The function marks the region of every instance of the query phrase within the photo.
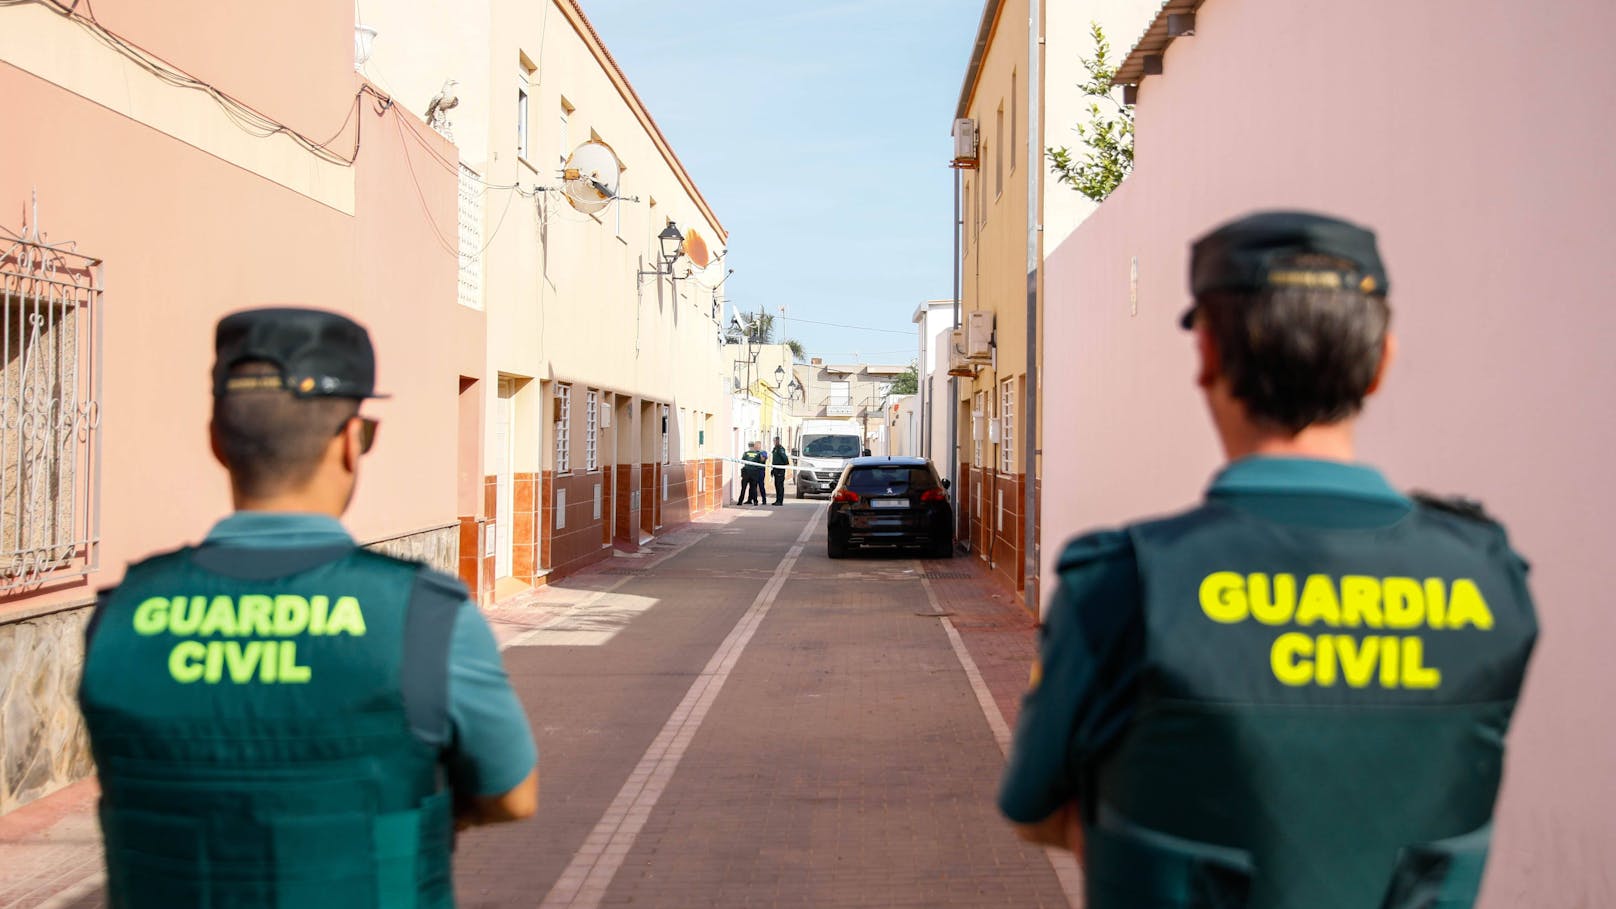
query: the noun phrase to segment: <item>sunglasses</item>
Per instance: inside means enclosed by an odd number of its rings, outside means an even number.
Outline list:
[[[350,418],[359,420],[361,425],[360,438],[361,454],[367,454],[373,447],[379,427],[379,421],[375,419],[361,416]],[[336,434],[342,434],[346,429],[349,421],[345,421],[338,428]]]

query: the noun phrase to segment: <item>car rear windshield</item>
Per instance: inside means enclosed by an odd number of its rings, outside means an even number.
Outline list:
[[[902,493],[912,489],[924,490],[936,486],[930,471],[923,467],[899,466],[890,467],[877,466],[873,467],[857,467],[850,471],[846,486],[856,492],[884,493],[889,490],[893,493]]]
[[[827,435],[819,436],[809,435],[804,438],[802,454],[807,457],[828,458],[852,458],[860,455],[859,437],[852,435]]]

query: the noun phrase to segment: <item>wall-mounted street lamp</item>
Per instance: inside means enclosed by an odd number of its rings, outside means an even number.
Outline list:
[[[653,263],[653,268],[649,270],[640,269],[636,275],[641,279],[647,276],[660,277],[665,275],[674,281],[681,280],[672,272],[672,266],[682,253],[684,235],[670,218],[665,227],[657,236],[659,251],[658,259]]]
[[[782,366],[777,366],[774,371],[775,385],[777,389],[783,386],[785,376],[785,372]]]

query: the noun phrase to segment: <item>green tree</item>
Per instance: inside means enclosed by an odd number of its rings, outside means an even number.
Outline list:
[[[761,311],[754,313],[739,312],[736,317],[740,324],[738,327],[732,324],[725,332],[725,340],[730,343],[741,343],[749,338],[755,344],[770,344],[781,343],[791,350],[794,360],[802,363],[806,358],[805,350],[800,342],[794,339],[776,340],[776,316]]]
[[[889,396],[893,395],[914,394],[918,392],[918,368],[916,363],[911,362],[904,371],[895,378],[889,390]]]
[[[1111,46],[1099,24],[1091,21],[1091,36],[1096,47],[1093,58],[1080,58],[1089,79],[1078,86],[1090,100],[1088,123],[1077,123],[1074,128],[1082,143],[1081,158],[1067,146],[1046,148],[1052,170],[1058,180],[1096,202],[1104,201],[1132,171],[1134,160],[1134,116],[1132,108],[1118,101],[1114,94],[1117,65],[1110,60]],[[1102,108],[1102,101],[1109,109]]]

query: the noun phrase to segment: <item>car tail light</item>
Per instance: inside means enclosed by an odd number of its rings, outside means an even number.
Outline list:
[[[921,501],[947,501],[947,494],[943,489],[937,488],[932,488],[924,491],[920,497]]]
[[[860,499],[859,495],[851,490],[843,488],[836,491],[833,496],[832,501],[836,502],[855,503]]]

